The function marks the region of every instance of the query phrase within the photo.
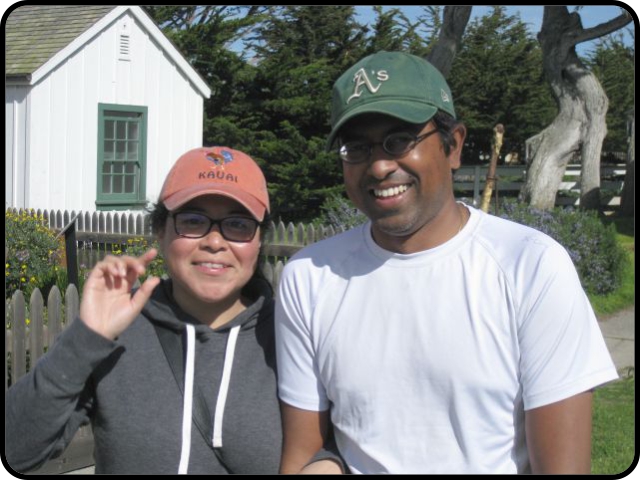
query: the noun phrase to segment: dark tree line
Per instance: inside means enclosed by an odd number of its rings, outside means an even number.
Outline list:
[[[326,199],[342,192],[341,168],[335,152],[326,152],[332,84],[343,71],[363,56],[381,50],[402,50],[432,59],[446,54],[446,49],[455,48],[455,58],[446,66],[458,113],[470,130],[463,163],[479,162],[481,153],[489,153],[492,129],[498,121],[506,126],[504,153],[517,150],[523,158],[525,141],[549,124],[557,113],[557,106],[544,76],[541,47],[518,16],[509,16],[503,7],[495,7],[491,14],[462,25],[464,33],[447,31],[449,10],[438,7],[425,7],[418,18],[408,19],[399,9],[383,10],[374,6],[375,20],[368,26],[358,23],[354,6],[154,6],[145,8],[211,87],[213,96],[205,103],[204,144],[232,146],[250,153],[263,167],[269,183],[274,215],[288,221],[310,221],[318,216]],[[628,86],[621,79],[633,74],[633,52],[613,37],[600,44],[588,61],[595,74],[603,79],[603,86],[612,99],[609,110],[617,117],[634,102],[627,95]],[[617,133],[607,138],[606,149],[626,150],[626,135],[619,132],[620,124],[612,121],[608,129]]]

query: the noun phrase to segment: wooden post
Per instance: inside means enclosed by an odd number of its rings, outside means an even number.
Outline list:
[[[496,174],[497,162],[503,141],[504,131],[504,127],[502,124],[498,124],[493,128],[494,133],[492,153],[490,161],[489,169],[487,176],[485,188],[483,192],[481,204],[481,211],[488,212],[491,196],[496,184]]]
[[[58,237],[64,233],[65,239],[65,249],[67,264],[67,273],[68,283],[75,285],[79,288],[78,277],[77,249],[76,234],[76,220],[80,214],[76,214],[62,230],[58,235]]]

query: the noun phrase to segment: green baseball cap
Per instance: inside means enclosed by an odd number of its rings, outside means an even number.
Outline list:
[[[341,127],[349,120],[364,113],[379,113],[389,115],[411,123],[424,123],[430,120],[440,109],[456,118],[451,91],[445,79],[438,69],[422,58],[408,53],[380,51],[359,61],[344,73],[334,84],[331,115],[332,130],[328,138],[327,149],[331,148]]]

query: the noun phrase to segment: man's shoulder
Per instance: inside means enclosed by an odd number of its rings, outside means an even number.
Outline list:
[[[326,257],[334,259],[342,255],[348,255],[353,251],[358,249],[363,245],[364,241],[363,233],[364,226],[360,225],[348,230],[318,241],[303,248],[292,257],[289,262],[304,259]]]

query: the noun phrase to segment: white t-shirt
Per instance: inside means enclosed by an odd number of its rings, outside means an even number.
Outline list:
[[[279,285],[276,319],[280,399],[293,406],[315,412],[330,409],[338,446],[352,473],[522,473],[530,471],[524,432],[524,411],[571,397],[618,377],[575,269],[565,249],[549,237],[533,229],[469,208],[471,215],[466,227],[449,242],[424,252],[402,256],[382,249],[373,241],[368,224],[307,247],[287,263]]]

